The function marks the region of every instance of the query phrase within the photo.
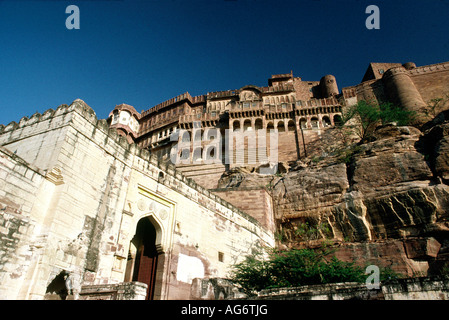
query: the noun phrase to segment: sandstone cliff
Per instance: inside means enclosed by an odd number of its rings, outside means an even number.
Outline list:
[[[224,175],[219,182],[220,188],[265,186],[272,195],[275,218],[277,222],[279,246],[319,246],[325,238],[337,248],[336,254],[338,258],[349,261],[357,261],[360,265],[374,264],[391,267],[395,271],[409,275],[439,274],[449,257],[449,114],[442,114],[422,127],[422,131],[413,127],[385,126],[376,128],[373,141],[359,145],[353,141],[335,142],[341,133],[338,128],[327,129],[323,136],[323,142],[307,158],[290,165],[288,172],[274,176],[265,176],[243,170],[237,170]]]

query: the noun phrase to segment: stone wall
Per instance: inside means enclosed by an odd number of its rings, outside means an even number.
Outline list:
[[[290,288],[280,288],[265,290],[261,291],[256,299],[261,300],[449,300],[449,278],[445,277],[439,278],[413,278],[393,280],[380,284],[379,289],[368,289],[365,284],[355,283],[343,283],[316,285],[312,285]]]
[[[297,131],[298,130],[295,125],[289,127],[290,130],[287,129],[287,131],[278,133],[278,161],[283,162],[294,161],[298,159],[298,148],[302,145],[302,141],[298,140]]]
[[[275,233],[276,229],[274,218],[272,199],[270,195],[265,188],[254,187],[254,188],[211,189],[211,192],[219,196],[229,202],[235,204],[238,208],[252,216],[267,229]]]
[[[29,266],[36,262],[33,255],[40,250],[40,238],[36,237],[39,227],[35,225],[36,220],[45,210],[51,191],[51,183],[45,180],[45,173],[37,168],[32,166],[16,155],[1,146],[0,151],[0,243],[0,299],[5,299],[23,294],[20,290],[22,284],[29,278],[26,272]],[[45,195],[44,190],[49,192]]]
[[[56,165],[57,159],[60,150],[64,142],[66,131],[68,130],[71,118],[71,113],[67,113],[67,105],[61,105],[55,110],[50,109],[41,114],[36,113],[29,118],[24,116],[18,123],[13,121],[6,126],[0,125],[0,144],[21,157],[26,161],[43,170],[50,169]]]
[[[143,283],[135,282],[129,282],[127,283],[116,284],[106,285],[97,285],[83,286],[78,300],[145,300],[147,285]]]
[[[382,76],[378,75],[364,78],[365,81],[355,86],[357,93],[357,99],[379,103],[389,101],[399,106],[416,112],[416,125],[421,125],[428,121],[438,113],[448,108],[448,105],[442,105],[436,110],[430,110],[429,106],[433,104],[431,99],[446,98],[449,93],[449,64],[445,62],[431,65],[416,67],[414,63],[407,63],[402,66],[399,64],[371,64],[370,69],[375,65],[376,69],[383,70]],[[426,113],[430,113],[430,118]]]
[[[173,165],[160,162],[147,151],[129,143],[110,128],[105,120],[98,120],[92,109],[79,99],[69,106],[60,106],[57,110],[34,116],[0,128],[0,143],[13,152],[6,151],[5,170],[1,177],[8,187],[1,190],[5,192],[15,184],[18,191],[13,193],[15,197],[9,206],[13,210],[25,209],[36,214],[30,214],[35,239],[41,239],[38,250],[33,253],[28,265],[20,265],[10,257],[19,253],[20,245],[10,246],[9,256],[4,258],[4,270],[0,284],[0,293],[4,299],[43,299],[50,285],[65,271],[69,274],[75,291],[79,293],[83,285],[118,284],[126,280],[129,267],[127,261],[137,223],[142,219],[149,219],[156,229],[156,246],[159,253],[156,278],[155,299],[185,299],[189,297],[192,279],[199,276],[225,276],[230,265],[245,255],[256,244],[274,246],[273,232],[264,228],[257,220],[183,176]],[[30,237],[23,239],[22,248],[30,251],[36,243],[31,243]],[[40,174],[31,175],[26,166],[42,166]],[[25,231],[28,215],[18,216]],[[13,181],[13,175],[24,175],[23,181]],[[14,165],[14,156],[26,165]],[[20,277],[12,273],[14,269],[23,270]],[[19,279],[10,284],[5,279],[14,278]],[[12,232],[2,229],[12,239]],[[209,239],[221,239],[212,243]]]
[[[442,98],[449,93],[449,63],[441,63],[428,66],[424,66],[415,68],[410,70],[411,78],[420,94],[425,102],[429,104],[432,99],[438,98]],[[437,110],[437,112],[444,111],[442,110]]]
[[[191,300],[222,300],[241,299],[245,299],[246,295],[240,292],[236,286],[230,281],[226,279],[218,278],[201,279],[197,278],[193,280],[191,288]]]

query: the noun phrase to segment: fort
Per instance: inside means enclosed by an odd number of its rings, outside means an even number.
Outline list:
[[[248,158],[256,159],[255,167],[267,162],[266,158],[259,159],[258,154],[269,154],[269,140],[264,145],[267,149],[259,153],[257,146],[248,146],[248,139],[245,139],[243,151],[235,149],[226,151],[234,155],[233,159],[222,158],[222,165],[206,166],[203,162],[204,147],[209,137],[194,145],[195,140],[200,140],[209,129],[219,130],[223,149],[225,152],[225,130],[240,132],[264,130],[269,131],[276,129],[278,136],[278,161],[284,163],[293,162],[313,152],[316,142],[327,127],[332,127],[341,120],[342,109],[361,100],[377,103],[384,101],[390,101],[406,109],[417,112],[417,123],[423,123],[430,118],[423,112],[434,98],[444,96],[448,91],[448,63],[419,67],[410,62],[402,65],[398,63],[370,63],[360,84],[339,90],[335,76],[326,74],[318,81],[305,81],[291,73],[273,75],[268,81],[268,86],[262,87],[248,85],[239,89],[213,92],[193,97],[187,92],[139,113],[132,106],[124,104],[119,105],[112,111],[108,120],[112,128],[116,128],[119,135],[126,137],[129,142],[148,149],[160,159],[169,159],[173,143],[170,134],[183,129],[188,140],[192,137],[188,161],[191,165],[179,166],[179,170],[207,188],[216,188],[216,183],[221,175],[233,166],[226,167],[225,162],[240,166],[248,164]],[[237,163],[237,158],[244,160]]]
[[[80,99],[0,127],[0,299],[199,299],[208,292],[212,283],[226,277],[231,267],[257,247],[276,247],[281,221],[313,216],[329,220],[335,240],[351,237],[353,241],[383,239],[381,234],[397,235],[392,231],[376,226],[367,233],[362,225],[369,218],[353,219],[362,206],[352,192],[343,194],[345,209],[332,207],[340,189],[349,190],[348,182],[336,181],[341,172],[346,178],[347,170],[344,164],[331,164],[332,175],[315,171],[310,177],[303,174],[290,185],[284,180],[285,191],[292,185],[299,190],[290,204],[288,197],[277,197],[277,189],[265,187],[274,175],[291,170],[300,160],[322,152],[322,140],[341,120],[345,108],[361,100],[377,103],[389,101],[417,113],[416,126],[421,126],[449,107],[443,103],[429,115],[428,105],[449,93],[449,62],[417,67],[414,63],[370,63],[360,84],[339,90],[335,76],[326,74],[318,81],[306,81],[290,73],[272,75],[266,87],[248,85],[239,89],[213,92],[193,97],[187,92],[140,112],[128,104],[118,104],[106,119],[98,119],[93,109]],[[422,269],[428,256],[436,257],[443,240],[431,238],[419,239],[417,243],[423,244],[423,251],[415,252],[409,242],[391,239],[386,255],[394,248],[409,255],[398,268],[407,265]],[[428,186],[422,198],[431,199],[434,195],[442,207],[446,194],[445,172],[421,167],[409,175],[419,180],[434,179],[432,171],[443,177],[443,184]],[[323,209],[303,204],[309,178],[326,188],[315,197],[331,215],[323,216]],[[264,184],[242,184],[239,176],[229,175],[240,168],[258,175],[276,164],[276,171],[258,177]],[[177,165],[170,161],[171,153],[181,141],[186,143],[189,152],[179,155],[186,161]],[[250,134],[262,143],[253,143],[249,139],[226,141],[226,132]],[[268,132],[276,132],[277,148],[274,164],[270,159],[273,143]],[[370,252],[377,244],[347,250],[354,254]],[[219,150],[210,149],[214,129],[217,133]],[[407,169],[401,166],[401,176],[410,180]],[[207,158],[217,155],[219,160],[209,164]],[[225,177],[232,177],[230,186],[224,186]],[[408,150],[407,161],[416,155]],[[346,217],[342,210],[352,210]]]

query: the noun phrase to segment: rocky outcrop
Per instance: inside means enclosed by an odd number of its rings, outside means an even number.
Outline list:
[[[375,263],[391,267],[396,271],[412,275],[438,271],[448,258],[449,220],[449,121],[444,120],[423,127],[423,132],[413,127],[383,126],[376,129],[373,141],[361,145],[351,144],[343,150],[304,160],[290,167],[290,171],[283,175],[272,177],[268,184],[266,178],[252,173],[238,172],[239,185],[266,185],[271,192],[275,209],[275,217],[278,222],[279,236],[284,245],[297,246],[311,240],[330,238],[338,245],[337,256],[349,261],[357,261],[361,264]],[[227,181],[232,181],[232,174],[226,177]],[[305,233],[304,226],[312,231]]]

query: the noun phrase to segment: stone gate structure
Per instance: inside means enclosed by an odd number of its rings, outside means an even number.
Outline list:
[[[81,100],[76,100],[69,106],[63,105],[42,115],[38,114],[1,128],[0,148],[0,227],[0,299],[36,299],[57,298],[63,294],[68,282],[73,291],[67,293],[83,298],[87,291],[92,292],[92,286],[110,286],[136,281],[148,284],[144,297],[158,299],[189,299],[191,282],[194,278],[225,277],[230,266],[252,250],[257,245],[274,246],[273,230],[265,227],[255,219],[182,175],[173,165],[160,163],[157,158],[135,144],[130,144],[103,120],[98,120],[93,110]],[[99,295],[104,289],[98,289]]]

